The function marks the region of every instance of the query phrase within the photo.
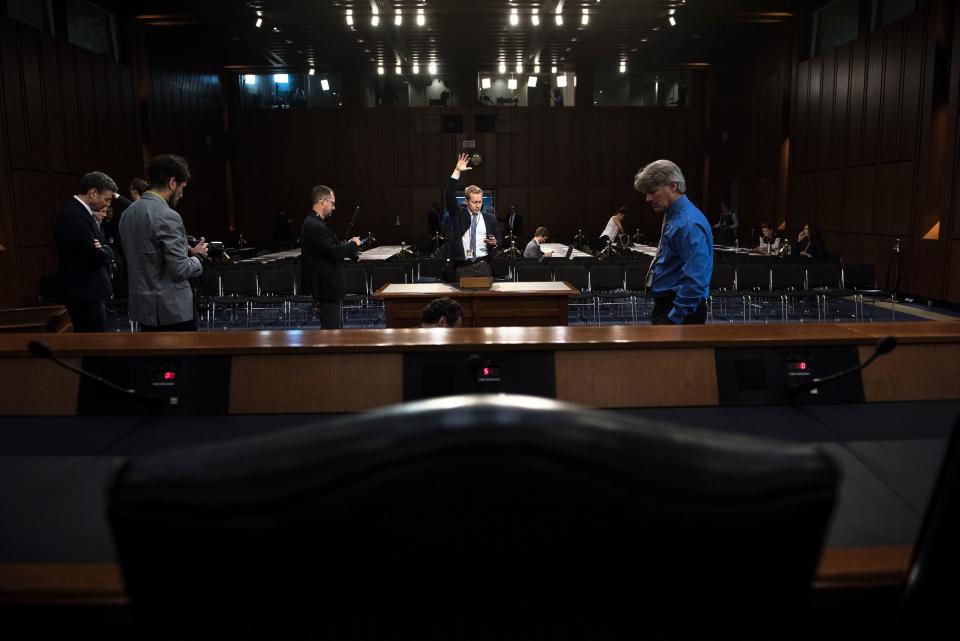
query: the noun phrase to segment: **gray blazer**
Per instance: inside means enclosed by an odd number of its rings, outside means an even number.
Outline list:
[[[170,208],[163,198],[148,191],[124,211],[119,230],[128,270],[128,311],[130,320],[149,326],[166,325],[188,321],[194,318],[193,295],[189,279],[200,275],[203,269],[200,259],[188,255],[185,227],[179,214]]]
[[[544,255],[542,250],[539,244],[535,239],[531,239],[525,248],[523,256],[525,258],[542,258]]]

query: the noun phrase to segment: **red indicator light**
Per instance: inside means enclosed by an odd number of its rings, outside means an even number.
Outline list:
[[[172,371],[166,371],[163,376],[164,380],[171,381],[175,379],[176,375],[176,373]]]
[[[489,367],[484,367],[483,370],[483,375],[485,376],[489,376],[491,371]]]
[[[799,369],[802,370],[806,370],[807,368],[807,366],[806,362],[800,362],[799,365]]]

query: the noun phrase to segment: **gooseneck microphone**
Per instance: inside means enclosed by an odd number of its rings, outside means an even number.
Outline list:
[[[41,341],[31,340],[28,344],[28,349],[33,355],[43,358],[49,358],[62,367],[80,375],[152,408],[156,411],[163,406],[163,399],[150,395],[141,394],[137,390],[130,388],[124,388],[98,375],[66,362],[53,353],[49,346]]]
[[[855,373],[864,369],[872,363],[875,359],[892,351],[897,346],[897,339],[893,336],[887,336],[878,343],[873,354],[863,363],[839,372],[800,383],[787,385],[787,392],[794,394],[800,394],[808,392],[816,393],[816,390],[822,385]]]

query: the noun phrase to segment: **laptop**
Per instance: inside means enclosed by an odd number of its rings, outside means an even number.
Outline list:
[[[564,259],[569,260],[572,258],[572,254],[574,250],[574,245],[572,242],[568,245],[567,250]]]

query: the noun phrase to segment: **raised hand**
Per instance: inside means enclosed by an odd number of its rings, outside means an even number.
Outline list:
[[[471,170],[473,169],[469,164],[469,156],[465,153],[459,154],[457,163],[454,171],[461,172]]]

